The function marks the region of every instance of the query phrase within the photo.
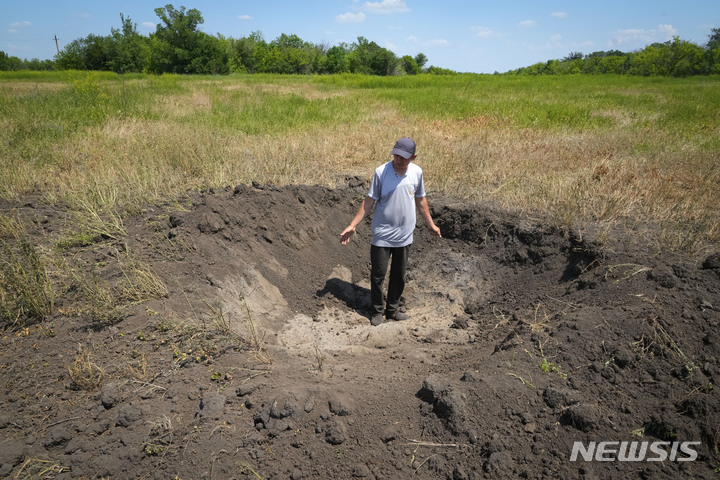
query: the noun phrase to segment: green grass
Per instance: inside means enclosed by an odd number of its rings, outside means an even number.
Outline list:
[[[98,237],[122,231],[122,216],[139,211],[144,204],[175,199],[191,189],[228,186],[255,180],[264,183],[309,183],[336,186],[346,174],[368,176],[377,164],[388,159],[391,145],[399,136],[413,136],[419,144],[419,164],[424,168],[430,191],[495,204],[515,211],[546,214],[560,225],[582,225],[590,220],[602,229],[633,228],[648,220],[659,226],[656,250],[678,249],[696,253],[720,241],[715,189],[720,177],[716,166],[720,144],[720,76],[682,79],[611,76],[522,77],[479,75],[380,77],[357,75],[315,76],[244,75],[223,76],[125,75],[91,72],[3,72],[0,81],[0,198],[12,198],[39,189],[48,202],[66,204],[92,227],[113,228]],[[93,237],[90,227],[77,242]]]

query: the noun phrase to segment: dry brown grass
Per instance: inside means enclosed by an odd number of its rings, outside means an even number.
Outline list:
[[[338,126],[321,132],[303,131],[281,135],[249,135],[241,133],[216,132],[166,121],[111,120],[81,140],[57,146],[55,171],[46,176],[48,190],[80,195],[93,190],[98,197],[112,198],[115,191],[119,205],[163,201],[189,189],[230,186],[253,181],[278,184],[303,183],[337,186],[345,175],[369,177],[376,165],[389,159],[389,150],[397,136],[410,135],[418,142],[418,164],[424,168],[429,190],[476,202],[490,201],[504,208],[531,213],[549,214],[561,225],[593,220],[626,225],[652,220],[666,226],[679,222],[706,225],[706,242],[720,241],[714,193],[707,187],[709,178],[718,178],[709,151],[670,151],[662,161],[633,153],[634,133],[620,129],[601,133],[550,133],[502,126],[485,117],[456,121],[410,122],[389,109],[373,112],[362,124]],[[663,229],[658,243],[697,250],[701,239],[682,239],[685,230]],[[692,164],[693,168],[665,168],[666,166]],[[184,108],[181,102],[169,102],[175,110]],[[663,142],[649,134],[646,142]]]
[[[652,111],[633,117],[630,112],[599,106],[589,117],[611,118],[610,127],[597,129],[520,128],[501,114],[427,119],[403,116],[394,103],[381,101],[357,91],[283,80],[276,84],[204,80],[184,82],[182,90],[156,95],[149,110],[155,113],[147,118],[114,116],[79,135],[68,136],[52,145],[52,161],[41,170],[16,162],[12,170],[0,175],[6,182],[6,195],[18,195],[40,186],[50,200],[79,205],[98,204],[103,212],[138,211],[144,204],[169,200],[190,190],[211,187],[220,188],[254,181],[277,184],[304,183],[338,186],[348,174],[369,177],[378,164],[389,159],[391,146],[398,137],[408,135],[418,142],[419,163],[424,169],[429,191],[527,213],[547,215],[559,225],[581,225],[591,221],[602,230],[637,228],[651,221],[657,249],[682,249],[695,254],[720,241],[720,227],[715,190],[720,176],[716,167],[717,156],[699,140],[679,140],[666,130],[627,128],[631,124],[656,121],[658,114]],[[296,96],[319,102],[342,100],[356,114],[352,122],[338,122],[329,126],[270,130],[252,134],[213,123],[210,111],[217,105],[238,110],[267,101],[267,95]]]

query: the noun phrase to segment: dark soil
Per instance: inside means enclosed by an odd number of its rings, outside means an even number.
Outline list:
[[[53,314],[40,322],[5,326],[0,347],[0,478],[231,479],[417,478],[421,479],[538,478],[718,478],[720,431],[720,329],[720,259],[711,256],[698,261],[670,254],[652,255],[638,238],[627,242],[622,231],[602,247],[578,232],[557,229],[542,219],[520,218],[481,206],[430,197],[432,213],[445,238],[431,238],[420,224],[411,254],[405,301],[410,320],[369,326],[369,224],[363,224],[349,246],[339,245],[339,234],[351,220],[368,188],[364,181],[352,178],[346,188],[247,186],[197,193],[184,209],[156,206],[126,220],[127,236],[63,250],[64,258],[101,284],[120,285],[128,272],[118,268],[118,259],[131,258],[149,265],[169,292],[160,298],[121,301],[110,314],[88,307],[71,278],[58,294]],[[668,441],[661,447],[670,453],[673,443],[691,441],[698,457],[691,462],[683,451],[662,461],[570,461],[573,443]],[[1,204],[2,214],[19,214],[31,222],[33,241],[48,247],[72,229],[65,212],[33,198]],[[89,366],[88,385],[69,375],[83,366]]]

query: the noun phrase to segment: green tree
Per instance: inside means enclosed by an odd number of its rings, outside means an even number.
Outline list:
[[[712,29],[707,42],[706,46],[707,50],[720,49],[720,28],[712,28]]]
[[[67,44],[55,57],[56,64],[60,70],[83,70],[87,68],[85,61],[85,53],[84,42],[80,39],[76,39]]]
[[[720,48],[715,48],[706,52],[706,61],[705,59],[706,67],[705,69],[708,74],[720,74]]]
[[[4,51],[0,51],[0,71],[5,71],[9,70],[9,58],[10,58]]]
[[[564,61],[562,62],[570,62],[578,60],[582,60],[585,56],[580,52],[572,52],[562,60]]]
[[[400,60],[401,65],[405,73],[409,75],[415,75],[421,72],[421,68],[417,63],[414,58],[409,55],[404,55]]]
[[[414,58],[415,62],[421,70],[427,64],[428,60],[427,56],[426,55],[422,53],[418,53]]]
[[[228,53],[221,39],[200,31],[194,48],[191,52],[190,61],[186,70],[187,73],[203,74],[225,74],[229,73]]]
[[[456,72],[452,70],[434,66],[431,66],[427,68],[427,73],[437,75],[457,75],[457,72]]]
[[[24,69],[24,65],[22,60],[18,57],[14,56],[10,56],[7,60],[7,64],[9,72],[10,71],[17,71],[22,70]]]
[[[121,13],[120,15],[122,27],[119,29],[112,28],[109,44],[108,65],[111,70],[117,73],[138,72],[142,72],[147,65],[149,54],[149,45],[146,38],[141,35],[137,30],[137,26],[128,16],[127,18]]]
[[[371,74],[383,76],[394,74],[399,61],[393,52],[385,49],[361,36],[357,40],[352,46],[351,51],[348,56],[348,63],[349,71],[353,73],[366,74]]]
[[[694,43],[682,40],[678,37],[674,37],[674,39],[666,44],[666,62],[668,74],[677,77],[685,77],[703,73],[703,59],[705,55],[705,51]]]
[[[55,57],[57,67],[62,70],[74,69],[77,70],[109,70],[109,46],[110,42],[109,38],[91,34],[84,38],[74,40],[65,46]]]
[[[559,60],[554,59],[547,62],[545,64],[542,71],[542,74],[555,75],[559,74],[562,70],[562,66]]]
[[[630,57],[627,55],[617,56],[619,55],[611,55],[595,59],[589,59],[585,61],[590,62],[596,61],[594,68],[588,70],[587,73],[608,74],[623,74],[627,72]]]
[[[343,43],[342,44],[329,48],[326,54],[325,69],[325,73],[329,73],[333,74],[338,73],[344,73],[349,71],[348,52],[347,44]]]
[[[256,62],[262,59],[267,48],[267,44],[263,38],[261,32],[256,31],[247,36],[237,40],[233,39],[228,39],[229,51],[229,62],[230,70],[234,72],[238,72],[256,73],[258,64]]]
[[[270,43],[265,65],[265,71],[272,73],[295,74],[303,74],[311,72],[311,67],[314,55],[314,46],[302,40],[296,35],[290,35],[282,34]]]
[[[667,75],[667,71],[662,60],[662,54],[663,44],[653,44],[638,52],[633,55],[630,62],[628,73],[632,75],[649,76]]]
[[[40,60],[37,58],[32,58],[34,59],[24,61],[23,63],[25,69],[36,71],[50,71],[55,70],[55,63],[51,60],[48,59],[44,60]]]
[[[204,21],[199,10],[193,9],[186,11],[185,7],[176,10],[173,5],[169,4],[162,8],[156,8],[155,12],[161,21],[156,28],[156,32],[152,35],[150,69],[156,73],[199,73],[199,70],[204,70],[203,63],[209,59],[198,57],[209,44],[203,36],[207,35],[197,29]]]
[[[713,28],[708,38],[708,43],[707,41],[704,63],[704,72],[708,74],[720,74],[720,28]]]
[[[703,67],[705,51],[693,43],[681,40],[676,36],[672,41],[650,45],[632,57],[628,73],[636,75],[651,76],[670,76],[683,77],[703,73]]]

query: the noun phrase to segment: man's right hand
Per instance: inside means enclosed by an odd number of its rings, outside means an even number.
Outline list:
[[[355,232],[356,228],[357,227],[349,226],[341,233],[340,240],[341,244],[345,245],[349,243],[350,239]]]

